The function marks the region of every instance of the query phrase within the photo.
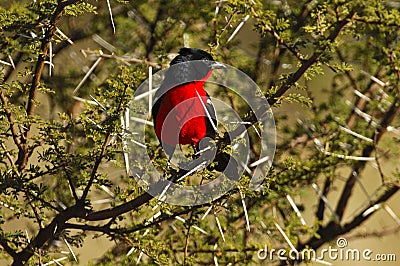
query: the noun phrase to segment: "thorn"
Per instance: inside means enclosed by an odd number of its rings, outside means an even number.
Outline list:
[[[232,40],[244,24],[248,19],[249,19],[250,15],[246,15],[246,17],[240,22],[238,26],[231,35],[228,39],[227,42],[228,43]]]
[[[160,88],[154,88],[156,89],[152,89],[151,91],[148,91],[142,94],[138,95],[133,98],[134,101],[139,100],[148,96],[149,93],[151,93],[151,94],[158,90]]]
[[[372,198],[371,197],[367,191],[365,187],[361,181],[361,180],[358,175],[356,171],[353,171],[352,174],[356,179],[356,180],[359,184],[361,188],[368,199],[370,204],[372,202]]]
[[[339,128],[347,133],[348,133],[356,137],[371,143],[373,143],[373,140],[370,138],[364,136],[349,129],[340,125],[339,124]]]
[[[51,78],[52,74],[52,69],[54,66],[52,62],[53,61],[52,58],[53,60],[53,56],[52,52],[53,54],[52,42],[49,42],[49,75]]]
[[[208,162],[204,161],[202,162],[198,165],[192,169],[187,173],[178,179],[177,182],[181,181],[181,180],[190,175],[194,172],[201,168],[201,167],[207,163]]]
[[[127,255],[127,257],[131,255],[135,250],[137,248],[133,247],[127,252],[126,257]]]
[[[179,216],[175,216],[175,219],[182,222],[183,223],[187,222],[186,221],[185,219]]]
[[[199,227],[195,225],[192,225],[192,228],[195,229],[200,232],[206,235],[209,235],[209,233]]]
[[[202,105],[209,120],[213,128],[218,135],[218,130],[213,120],[204,103],[200,95],[196,89],[196,93]]]
[[[13,60],[11,56],[12,55],[8,55],[8,57],[13,68],[14,69],[15,69],[15,65]]]
[[[73,44],[74,44],[72,40],[57,27],[56,28],[56,32],[60,34],[68,43]]]
[[[5,65],[12,66],[12,64],[2,60],[0,60],[0,63]]]
[[[294,254],[298,254],[298,251],[297,250],[291,242],[290,240],[283,230],[279,225],[278,223],[274,221],[274,223],[278,230],[282,235],[286,241],[289,245],[291,249],[296,253]]]
[[[214,215],[217,225],[218,228],[224,242],[225,242],[225,239],[223,231],[218,217],[217,216],[215,211],[214,210]]]
[[[103,129],[99,124],[88,117],[86,119],[90,122],[94,124],[97,128],[102,129]]]
[[[147,146],[146,145],[135,140],[130,140],[130,141],[139,146],[143,148],[147,148]]]
[[[67,206],[61,201],[57,198],[55,198],[56,203],[64,210],[67,209]]]
[[[44,264],[41,264],[41,266],[46,266],[51,265],[55,263],[55,264],[63,266],[62,265],[62,264],[58,262],[65,260],[69,258],[66,256],[65,257],[57,258],[59,259],[54,259],[51,261]]]
[[[269,160],[271,158],[268,156],[266,156],[256,161],[249,165],[249,167],[254,167],[263,163]]]
[[[212,208],[212,206],[210,206],[206,211],[202,217],[201,220],[204,220],[207,215],[208,215]]]
[[[365,217],[369,215],[382,207],[381,204],[376,204],[366,210],[362,213],[362,216]]]
[[[74,90],[73,93],[74,94],[75,94],[87,79],[94,70],[98,64],[99,64],[102,59],[102,57],[98,57],[98,58],[92,66],[87,72],[83,78]],[[102,54],[101,50],[100,53]]]
[[[98,104],[94,101],[88,100],[87,100],[80,97],[74,96],[72,96],[72,98],[78,101],[94,105]]]
[[[299,218],[303,226],[304,225],[305,227],[306,223],[304,219],[301,214],[301,213],[297,207],[297,206],[290,195],[288,194],[287,193],[286,197],[294,211],[295,211],[296,214]]]
[[[216,255],[214,255],[213,258],[215,266],[218,266],[219,265],[218,262]],[[214,246],[214,251],[217,249],[218,245],[216,242]]]
[[[151,114],[152,108],[152,92],[151,94],[153,83],[152,70],[152,66],[149,66],[149,77],[148,94],[148,114]]]
[[[116,31],[116,30],[113,18],[112,10],[111,7],[110,2],[111,1],[107,0],[108,10],[109,10],[110,18],[113,30],[114,35]]]
[[[26,238],[28,243],[30,243],[30,239],[27,229],[25,229]]]
[[[164,189],[158,198],[159,198],[159,200],[163,199],[167,191],[171,185],[171,183],[169,183]]]
[[[111,44],[105,40],[97,34],[96,34],[92,35],[93,42],[94,41],[100,45],[107,50],[113,53],[114,52],[116,51],[116,48]]]
[[[355,94],[359,97],[369,102],[370,100],[371,102],[371,99],[363,94],[359,91],[354,89],[353,91],[354,93]]]
[[[316,183],[313,183],[312,186],[317,193],[319,197],[323,200],[325,204],[333,215],[335,219],[335,220],[339,225],[340,223],[340,219],[338,215],[335,212],[332,206],[329,202],[327,198],[323,195],[322,191],[321,191]]]
[[[62,238],[66,244],[68,249],[69,249],[70,253],[70,255],[71,253],[73,257],[76,262],[78,262],[77,258],[75,254],[72,249],[72,248],[68,242],[65,238],[66,237],[62,237]]]
[[[244,196],[239,186],[238,187],[241,199],[242,204],[244,211],[246,222],[246,227],[249,233],[250,231],[250,225],[247,209]]]
[[[103,199],[92,201],[92,204],[102,204],[115,202],[116,201],[112,198],[105,198],[107,199]]]
[[[400,220],[399,218],[393,210],[386,204],[384,204],[383,207],[388,214],[393,218],[396,223],[400,226]]]
[[[212,148],[209,146],[207,146],[207,147],[199,151],[194,154],[196,156],[203,153],[204,152]]]
[[[114,198],[115,196],[115,195],[109,188],[104,185],[102,185],[99,187],[111,197]]]
[[[123,149],[123,154],[125,165],[125,169],[127,176],[129,176],[130,170],[129,160],[128,145],[126,140],[126,136],[129,128],[129,108],[126,108],[125,111],[125,120],[123,116],[121,116],[121,122],[123,133],[122,131],[123,139],[122,137]]]
[[[107,113],[105,114],[109,115],[108,111],[98,100],[93,97],[94,96],[89,95],[89,96],[97,105],[101,107],[101,109],[102,109]]]
[[[375,77],[368,73],[363,70],[359,71],[364,74],[364,75],[368,77],[376,83],[382,87],[384,87],[390,84],[387,81],[386,83]]]
[[[139,264],[142,257],[144,253],[142,252],[144,251],[141,251],[136,262],[136,264]]]
[[[133,121],[145,124],[150,126],[154,126],[153,122],[140,118],[135,117],[131,116],[130,119]]]

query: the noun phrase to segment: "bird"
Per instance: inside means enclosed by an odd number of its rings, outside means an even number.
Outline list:
[[[164,79],[155,94],[152,110],[152,115],[155,133],[169,161],[173,155],[177,145],[192,145],[198,153],[213,141],[218,134],[218,122],[215,108],[209,95],[204,88],[204,84],[209,78],[215,69],[225,68],[224,64],[215,61],[213,57],[206,51],[196,48],[184,48],[180,48],[177,56],[170,62],[170,66],[165,73]],[[213,158],[219,160],[216,169],[222,172],[227,166],[231,156],[225,152],[216,152],[218,158]],[[237,163],[235,160],[232,164],[234,169],[228,172],[233,179],[237,179]]]
[[[178,55],[170,62],[170,68],[166,71],[164,79],[154,98],[154,104],[152,108],[152,116],[156,135],[162,145],[165,152],[169,159],[171,158],[177,145],[181,145],[190,144],[197,148],[201,140],[206,137],[214,139],[217,133],[217,120],[215,108],[208,94],[204,88],[204,84],[211,74],[213,69],[224,68],[223,64],[214,61],[213,57],[206,51],[196,48],[180,48]]]

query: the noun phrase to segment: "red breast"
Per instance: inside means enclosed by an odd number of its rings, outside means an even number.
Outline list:
[[[178,144],[190,144],[197,145],[206,135],[207,130],[206,121],[207,117],[203,105],[207,103],[206,93],[204,89],[204,82],[208,77],[203,80],[185,84],[169,90],[163,97],[158,114],[155,126],[155,131],[159,139],[163,142],[169,145],[174,146]],[[200,102],[199,94],[203,103]]]

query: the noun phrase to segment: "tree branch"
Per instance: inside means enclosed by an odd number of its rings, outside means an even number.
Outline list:
[[[27,103],[26,112],[27,116],[33,116],[34,114],[36,102],[38,87],[39,86],[46,59],[48,54],[50,42],[54,35],[56,29],[56,25],[58,22],[66,6],[74,4],[80,0],[59,0],[57,7],[50,20],[50,22],[45,31],[44,37],[41,42],[41,52],[38,56],[29,92]],[[29,149],[27,141],[28,141],[31,124],[27,124],[23,127],[25,128],[21,142],[18,157],[17,163],[19,170],[25,169],[29,155],[28,151]]]
[[[318,231],[318,237],[314,237],[304,243],[300,243],[298,246],[298,250],[301,250],[307,247],[315,250],[322,246],[323,244],[332,240],[338,236],[349,232],[363,223],[376,212],[371,212],[367,213],[367,210],[373,206],[380,203],[385,202],[393,196],[400,188],[397,186],[389,186],[387,191],[376,200],[371,202],[367,207],[360,211],[358,215],[354,217],[352,221],[342,226],[339,225],[333,221],[324,227],[321,227]]]
[[[360,174],[361,170],[365,167],[366,163],[365,161],[359,161],[354,167],[352,172],[349,176],[347,180],[343,190],[336,208],[336,213],[341,220],[345,210],[352,193],[354,186],[356,182],[356,175]],[[387,132],[387,128],[400,112],[399,98],[395,98],[395,99],[389,110],[388,110],[380,123],[379,127],[374,135],[373,139],[375,139],[375,145],[377,145],[385,132]],[[369,157],[374,149],[374,145],[368,145],[363,149],[362,153],[362,157]],[[355,174],[353,172],[357,173]]]
[[[21,142],[21,141],[18,135],[20,135],[19,134],[16,127],[14,118],[12,114],[11,110],[8,105],[8,101],[6,96],[4,93],[2,88],[0,88],[0,97],[3,107],[3,109],[7,117],[7,119],[10,125],[10,129],[13,139],[14,142],[17,147],[20,148]]]
[[[81,197],[80,202],[82,204],[84,203],[86,199],[90,189],[94,181],[97,174],[97,171],[100,165],[105,153],[111,134],[112,133],[108,132],[102,145],[100,154],[98,156],[93,167],[90,178],[85,188]]]
[[[23,265],[33,256],[36,249],[41,247],[48,241],[54,237],[63,227],[66,221],[72,218],[84,218],[86,214],[86,210],[84,208],[77,205],[73,205],[75,206],[70,207],[56,215],[50,224],[40,230],[35,238],[31,240],[27,247],[26,247],[20,252],[18,252],[14,258],[13,266],[18,266]]]
[[[6,240],[1,237],[0,238],[0,246],[14,259],[16,258],[18,254],[9,246]]]
[[[291,86],[301,78],[304,74],[314,63],[318,62],[321,57],[328,47],[328,45],[324,45],[321,49],[317,51],[308,59],[302,62],[301,66],[296,72],[291,74],[287,80],[282,84],[274,95],[268,99],[268,102],[271,106],[278,101],[281,96],[288,90],[289,90]],[[337,22],[334,28],[330,34],[326,39],[331,43],[335,40],[343,29],[350,21],[350,20],[355,13],[354,9],[346,18]]]

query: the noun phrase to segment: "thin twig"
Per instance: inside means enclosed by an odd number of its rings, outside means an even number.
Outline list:
[[[95,51],[89,50],[82,50],[86,53],[89,54],[93,54],[99,57],[103,58],[112,59],[120,61],[127,63],[134,63],[145,64],[159,69],[161,66],[159,64],[145,60],[140,59],[132,57],[124,57],[118,56],[114,54],[110,54],[100,53]]]

